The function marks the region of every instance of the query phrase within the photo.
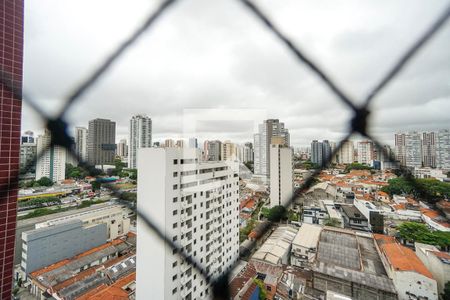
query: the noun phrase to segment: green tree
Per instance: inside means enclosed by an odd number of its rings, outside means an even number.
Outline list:
[[[388,181],[389,185],[382,188],[382,191],[389,193],[391,196],[395,194],[400,195],[404,194],[409,195],[433,203],[440,200],[444,198],[450,198],[450,183],[444,182],[434,179],[416,179],[412,177],[407,178],[405,177],[399,177]]]
[[[400,237],[408,241],[418,242],[438,246],[444,249],[450,247],[450,232],[436,231],[430,231],[426,225],[421,223],[411,222],[403,222],[398,228],[398,230]]]
[[[340,223],[341,224],[339,220],[335,218],[333,218],[327,217],[324,221],[324,225],[327,226],[336,227],[340,227]]]
[[[96,181],[92,181],[91,183],[92,189],[94,191],[100,190],[101,186],[101,183],[100,182],[95,180]]]
[[[267,217],[269,221],[275,222],[279,222],[280,220],[288,218],[287,217],[287,211],[285,207],[283,206],[276,206],[272,208],[271,208],[269,212]]]
[[[442,295],[443,299],[446,300],[450,300],[450,281],[446,282],[446,283],[444,287],[444,293]]]
[[[137,193],[133,192],[123,192],[122,194],[121,192],[120,198],[123,200],[132,202],[136,202],[137,198]]]
[[[129,169],[129,174],[130,172],[129,178],[132,180],[137,180],[137,169]]]
[[[46,177],[41,177],[40,179],[35,182],[38,184],[40,185],[38,186],[52,186],[54,184],[52,180],[50,178]]]
[[[371,170],[373,169],[369,166],[359,163],[352,163],[348,165],[347,165],[344,171],[344,172],[348,173],[352,170]]]

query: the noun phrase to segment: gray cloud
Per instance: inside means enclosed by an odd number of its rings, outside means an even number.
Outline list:
[[[118,138],[126,137],[129,120],[133,114],[145,113],[152,117],[156,141],[183,135],[185,109],[258,109],[266,112],[265,117],[278,118],[291,130],[291,141],[295,146],[306,145],[313,139],[336,140],[344,135],[351,115],[348,109],[301,63],[237,1],[216,1],[182,0],[159,20],[68,113],[68,120],[74,125],[87,125],[88,120],[98,117],[110,118],[118,122]],[[447,2],[436,0],[432,4],[419,1],[294,1],[275,2],[257,1],[280,28],[302,49],[322,66],[355,101],[360,101],[402,54],[439,14]],[[71,1],[45,0],[27,3],[25,19],[25,60],[24,88],[50,113],[55,113],[61,108],[67,95],[138,25],[157,4],[141,0],[126,5],[121,1]],[[450,24],[447,24],[394,81],[373,101],[371,131],[385,142],[391,142],[395,131],[412,129],[425,130],[450,127],[450,120],[447,115],[450,110],[450,58],[449,45]],[[252,140],[251,121],[219,120],[199,129],[196,136],[207,139],[231,139],[237,143]],[[43,124],[31,110],[24,106],[22,129],[42,130]],[[262,122],[256,116],[252,123]]]

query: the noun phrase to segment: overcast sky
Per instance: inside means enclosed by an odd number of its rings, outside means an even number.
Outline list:
[[[266,118],[279,118],[291,132],[291,143],[295,146],[309,145],[312,139],[337,140],[345,134],[350,111],[302,64],[248,11],[236,0],[184,0],[171,7],[157,23],[115,63],[109,72],[66,114],[70,123],[77,126],[87,126],[89,119],[108,118],[117,122],[118,139],[126,137],[130,117],[141,112],[153,119],[154,140],[194,136],[204,139],[230,139],[236,142],[252,141],[256,125]],[[353,99],[361,99],[441,12],[448,2],[435,0],[313,1],[256,1],[270,18],[302,49],[322,66]],[[144,0],[125,1],[107,0],[42,0],[26,1],[25,28],[24,89],[51,114],[60,109],[69,93],[122,41],[143,21],[159,2]],[[450,127],[450,22],[422,50],[396,79],[373,102],[370,131],[387,143],[392,143],[394,132],[404,130],[431,130]],[[24,105],[22,130],[42,131],[43,123],[30,108]]]

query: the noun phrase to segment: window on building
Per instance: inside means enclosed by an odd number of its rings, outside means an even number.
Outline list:
[[[174,159],[173,162],[174,165],[178,164],[178,160],[176,159]]]

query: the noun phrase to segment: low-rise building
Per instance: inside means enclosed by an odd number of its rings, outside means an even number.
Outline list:
[[[342,205],[341,208],[342,215],[344,220],[345,227],[348,228],[365,231],[370,231],[368,219],[353,205]]]
[[[304,223],[300,228],[295,237],[292,243],[291,258],[291,265],[297,266],[303,268],[309,268],[311,263],[313,263],[316,256],[318,243],[322,229],[321,226]]]
[[[29,274],[28,280],[29,284],[28,288],[30,293],[37,299],[76,299],[82,295],[104,284],[108,285],[135,271],[136,265],[135,253],[136,241],[136,235],[130,234],[125,237],[120,238],[88,250],[73,257],[59,261],[53,264],[34,271]]]
[[[108,240],[113,240],[128,233],[130,229],[130,220],[127,212],[121,205],[110,205],[106,206],[102,206],[92,210],[74,213],[61,217],[49,220],[35,225],[36,229],[50,226],[64,221],[77,219],[82,221],[84,225],[93,224],[99,224],[103,223],[107,225]]]
[[[450,257],[449,253],[443,252],[438,250],[435,246],[419,243],[415,243],[416,254],[425,266],[431,273],[434,279],[436,280],[439,294],[443,294],[445,285],[450,279]]]
[[[437,283],[431,273],[414,252],[414,251],[398,243],[394,237],[376,234],[374,236],[381,254],[381,259],[390,278],[392,278],[400,300],[420,299],[438,300]]]
[[[423,221],[426,223],[431,230],[450,232],[450,224],[445,217],[441,215],[438,211],[432,209],[426,208],[421,208],[420,210],[422,214],[421,216]]]
[[[86,226],[79,220],[74,219],[64,222],[60,222],[54,223],[50,226],[27,231],[22,233],[22,254],[21,269],[26,275],[36,270],[83,252],[107,242],[107,231],[106,224],[94,224]]]
[[[306,206],[303,208],[303,212],[302,217],[303,223],[312,224],[323,224],[326,218],[328,217],[326,208],[323,204],[323,202],[319,202],[318,205],[314,205]]]
[[[385,299],[392,300],[397,299],[396,291],[392,280],[388,277],[375,245],[373,238],[371,234],[344,229],[326,227],[321,231],[316,259],[312,267],[313,275],[312,283],[314,289],[325,293],[331,291],[356,299],[374,300],[379,299]]]
[[[261,261],[274,265],[284,265],[288,264],[291,247],[293,241],[299,229],[287,226],[281,226],[276,229],[255,253],[252,257],[252,260]]]

